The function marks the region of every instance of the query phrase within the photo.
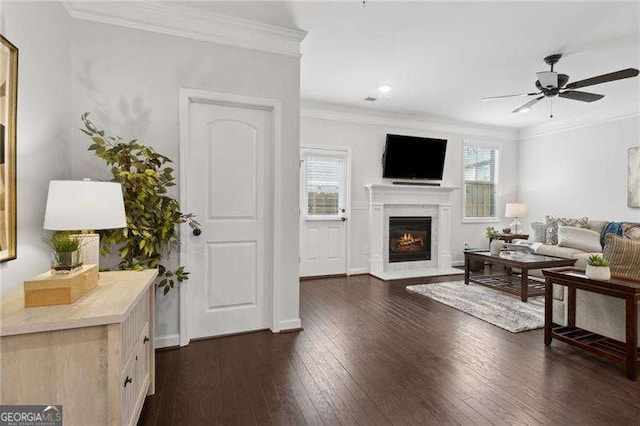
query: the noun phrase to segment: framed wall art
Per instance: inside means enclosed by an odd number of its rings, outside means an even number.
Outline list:
[[[0,263],[15,259],[17,255],[16,179],[16,125],[17,103],[18,67],[18,49],[4,37],[0,34]]]
[[[631,207],[640,208],[640,147],[636,147],[634,148],[630,148],[628,154],[628,206]]]

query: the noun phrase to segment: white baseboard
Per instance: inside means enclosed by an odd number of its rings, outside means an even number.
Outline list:
[[[154,341],[156,349],[161,348],[172,347],[180,345],[180,341],[179,334],[169,334],[171,335],[160,336],[156,336]]]
[[[284,320],[279,322],[279,331],[281,332],[289,330],[301,329],[301,322],[300,318],[296,318],[294,319]]]
[[[458,267],[466,265],[464,261],[452,261],[451,264],[452,267]]]
[[[349,275],[354,275],[367,274],[369,273],[369,269],[367,268],[351,268],[349,272]]]

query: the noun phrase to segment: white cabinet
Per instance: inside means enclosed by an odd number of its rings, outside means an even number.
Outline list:
[[[155,308],[155,288],[153,283],[158,271],[147,270],[142,272],[124,271],[101,273],[98,286],[73,304],[33,308],[24,308],[22,289],[3,297],[0,321],[0,404],[38,404],[63,406],[63,420],[65,425],[136,425],[146,396],[154,393],[155,365],[153,337]]]

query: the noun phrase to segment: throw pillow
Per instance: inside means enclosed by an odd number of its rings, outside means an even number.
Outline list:
[[[557,232],[558,242],[558,246],[572,248],[589,253],[599,253],[602,251],[602,247],[600,243],[600,233],[587,229],[568,226],[559,226]]]
[[[612,274],[630,277],[636,279],[640,279],[640,240],[632,240],[617,236],[609,233],[606,237],[606,244],[604,250],[603,257],[609,261]]]
[[[547,227],[546,232],[546,244],[551,245],[557,245],[558,241],[557,235],[557,231],[559,226],[568,226],[580,228],[587,228],[588,217],[583,217],[578,219],[568,218],[555,218],[551,216],[546,216],[546,223]]]
[[[538,242],[545,243],[546,241],[546,231],[547,227],[545,223],[539,222],[532,222],[531,226],[533,230],[533,240],[534,242]]]
[[[640,240],[640,225],[631,223],[623,223],[621,229],[622,227],[622,235],[627,238],[634,240]]]

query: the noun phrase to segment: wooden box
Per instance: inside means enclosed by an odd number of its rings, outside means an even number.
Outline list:
[[[83,265],[81,269],[72,273],[61,275],[52,275],[51,272],[46,272],[31,280],[24,282],[24,293],[25,307],[47,306],[51,305],[70,304],[96,286],[99,274],[98,265]]]

